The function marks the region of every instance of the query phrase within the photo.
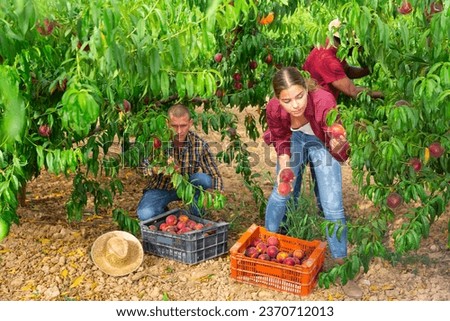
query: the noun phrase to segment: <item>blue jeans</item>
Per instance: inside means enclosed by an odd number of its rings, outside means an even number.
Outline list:
[[[324,145],[316,136],[306,134],[302,132],[293,132],[291,138],[291,153],[290,166],[297,177],[293,183],[295,188],[299,189],[294,192],[294,198],[299,190],[302,178],[302,172],[306,163],[309,162],[313,168],[321,207],[326,220],[337,223],[333,232],[327,231],[327,241],[333,258],[343,258],[347,256],[347,235],[346,220],[343,207],[341,166],[339,162],[333,158]],[[292,195],[282,196],[277,192],[277,181],[269,198],[266,210],[265,223],[266,229],[273,232],[278,232],[280,225],[286,214],[286,204]],[[340,224],[345,226],[340,238],[335,235]],[[278,163],[276,169],[278,175],[279,168]]]
[[[137,215],[140,220],[144,221],[161,214],[165,212],[165,209],[170,202],[180,200],[175,189],[168,190],[156,189],[149,189],[144,192],[137,208]],[[201,173],[194,173],[189,177],[189,181],[195,186],[202,187],[204,190],[212,188],[212,179],[209,174]],[[194,200],[190,207],[190,213],[197,216],[201,216],[201,212],[197,205],[197,203],[200,192],[198,190],[194,196]]]

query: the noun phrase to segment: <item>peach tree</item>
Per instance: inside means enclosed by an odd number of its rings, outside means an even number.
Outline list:
[[[343,23],[339,31],[342,43],[337,54],[355,64],[364,64],[370,68],[371,75],[356,82],[369,88],[382,90],[386,97],[382,100],[375,100],[363,93],[355,100],[340,97],[338,102],[341,115],[352,148],[349,163],[352,169],[354,180],[363,195],[374,203],[377,210],[366,216],[349,220],[349,242],[355,245],[345,264],[321,275],[320,283],[327,286],[339,277],[344,281],[355,276],[362,266],[366,272],[373,257],[381,257],[396,264],[406,252],[419,249],[422,238],[429,236],[431,225],[448,211],[450,171],[448,155],[450,144],[449,138],[450,108],[448,101],[450,78],[450,66],[448,58],[449,30],[445,27],[449,20],[449,1],[299,1],[298,20],[294,23],[299,33],[308,35],[305,45],[323,43],[323,32],[327,30],[327,23],[338,16]],[[309,23],[315,20],[316,26]],[[363,47],[364,51],[354,50]],[[302,54],[301,61],[306,57]]]
[[[182,198],[188,203],[192,201],[194,190],[185,177],[178,174],[174,164],[167,164],[167,155],[163,152],[170,144],[170,131],[167,127],[165,112],[171,104],[182,102],[193,108],[212,97],[222,77],[212,66],[212,53],[216,45],[215,29],[231,28],[239,23],[239,18],[256,9],[242,1],[233,6],[216,1],[209,6],[207,1],[152,1],[81,0],[71,1],[15,1],[0,4],[0,61],[1,87],[0,102],[1,120],[0,163],[0,213],[2,221],[19,223],[16,210],[27,183],[45,170],[53,174],[64,174],[73,179],[73,189],[66,205],[69,220],[81,220],[89,197],[93,197],[95,210],[113,205],[114,194],[122,192],[123,186],[118,176],[119,170],[125,166],[138,168],[144,158],[152,158],[148,169],[172,174],[173,183]],[[196,122],[218,130],[234,121],[229,113],[216,108],[197,115]],[[225,199],[221,194],[202,191],[199,202],[208,207],[221,208]],[[135,233],[138,228],[137,222],[129,217],[125,211],[117,208],[113,213],[120,226]],[[107,153],[114,142],[118,142],[123,149],[119,156]]]

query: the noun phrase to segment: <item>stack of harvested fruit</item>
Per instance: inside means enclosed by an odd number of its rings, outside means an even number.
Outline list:
[[[173,234],[182,234],[193,231],[198,231],[203,229],[207,227],[213,226],[213,222],[208,222],[204,224],[200,222],[196,222],[187,215],[182,213],[178,217],[174,214],[171,214],[166,217],[164,221],[160,223],[158,228],[157,224],[152,224],[148,225],[148,229],[153,231],[157,231],[157,230]]]
[[[299,248],[292,251],[286,251],[280,250],[280,243],[279,239],[275,236],[270,236],[264,241],[259,238],[255,238],[245,250],[245,256],[253,258],[257,258],[263,260],[271,261],[284,264],[293,266],[302,264],[302,262],[306,260],[305,251]]]
[[[224,222],[215,222],[199,217],[190,214],[187,210],[181,209],[174,209],[145,221],[140,222],[144,252],[190,264],[194,264],[223,254],[227,252],[228,244],[228,223]]]
[[[325,257],[326,243],[319,240],[315,240],[309,241],[271,232],[267,230],[263,227],[252,224],[248,229],[230,249],[230,272],[232,278],[240,282],[251,284],[303,296],[311,293],[317,283],[319,273],[322,269]]]

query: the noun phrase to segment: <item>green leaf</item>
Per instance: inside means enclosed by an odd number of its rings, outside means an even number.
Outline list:
[[[19,87],[17,79],[17,75],[13,69],[6,66],[0,66],[0,106],[3,106],[3,112],[0,119],[0,144],[4,143],[10,146],[16,141],[21,141],[25,129],[26,119],[26,110],[25,103],[19,92]]]
[[[196,81],[197,79],[196,88],[196,93],[201,96],[204,94],[205,90],[205,82],[204,77],[205,77],[204,73],[198,73],[197,76]]]
[[[185,97],[186,93],[186,88],[184,75],[181,73],[177,73],[176,78],[177,92],[180,98],[181,98]]]
[[[180,42],[179,42],[178,38],[175,37],[171,39],[170,43],[171,49],[170,53],[172,58],[173,64],[176,70],[180,70],[182,68],[183,64],[183,54],[181,48]]]
[[[167,72],[165,71],[161,71],[161,91],[164,98],[168,97],[170,92],[170,85],[169,76]]]
[[[149,55],[150,71],[152,75],[156,75],[159,74],[161,65],[159,53],[159,50],[156,48],[154,47],[150,49]]]
[[[194,83],[191,72],[185,75],[186,88],[187,96],[190,98],[194,96]]]

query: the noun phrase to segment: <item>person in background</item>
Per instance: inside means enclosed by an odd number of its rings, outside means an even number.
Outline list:
[[[188,174],[190,183],[197,187],[201,187],[205,190],[223,190],[223,181],[214,157],[207,142],[192,131],[190,129],[193,124],[189,110],[185,105],[177,104],[170,107],[168,111],[168,123],[175,133],[171,148],[168,149],[169,159],[177,165],[182,175]],[[138,204],[137,211],[138,218],[143,221],[151,218],[165,212],[169,203],[180,199],[177,195],[177,191],[173,187],[170,176],[161,173],[150,175],[149,181]],[[196,191],[190,210],[191,214],[198,216],[202,214],[197,205],[199,195],[199,191]]]
[[[310,79],[306,80],[297,68],[291,67],[285,67],[276,72],[272,80],[272,84],[275,96],[268,103],[266,107],[266,116],[268,128],[263,136],[266,143],[274,146],[277,156],[277,163],[276,168],[277,178],[267,204],[265,216],[265,228],[272,232],[279,232],[280,225],[286,214],[286,206],[292,194],[280,190],[281,182],[280,174],[283,169],[288,168],[292,169],[294,176],[291,187],[301,182],[304,164],[309,162],[315,171],[315,177],[320,197],[321,206],[326,220],[336,223],[333,231],[328,230],[326,236],[331,254],[336,264],[343,264],[347,254],[347,231],[342,192],[342,178],[340,161],[345,160],[348,156],[349,146],[346,140],[345,133],[336,137],[330,135],[326,120],[327,113],[336,107],[336,101],[332,94],[319,87]],[[362,291],[352,279],[343,286],[344,292],[349,296],[357,298],[362,297]],[[336,236],[339,225],[344,227],[340,237]]]
[[[315,81],[324,89],[333,94],[337,102],[340,93],[355,99],[360,92],[365,91],[373,98],[384,98],[383,92],[377,91],[372,91],[364,87],[356,86],[351,79],[361,78],[370,74],[369,68],[366,66],[358,67],[349,65],[345,59],[341,60],[337,57],[337,53],[340,43],[340,36],[338,30],[341,24],[338,18],[329,23],[328,27],[329,31],[334,32],[332,39],[328,39],[325,47],[320,46],[313,48],[307,57],[303,65],[302,69],[308,72]]]

